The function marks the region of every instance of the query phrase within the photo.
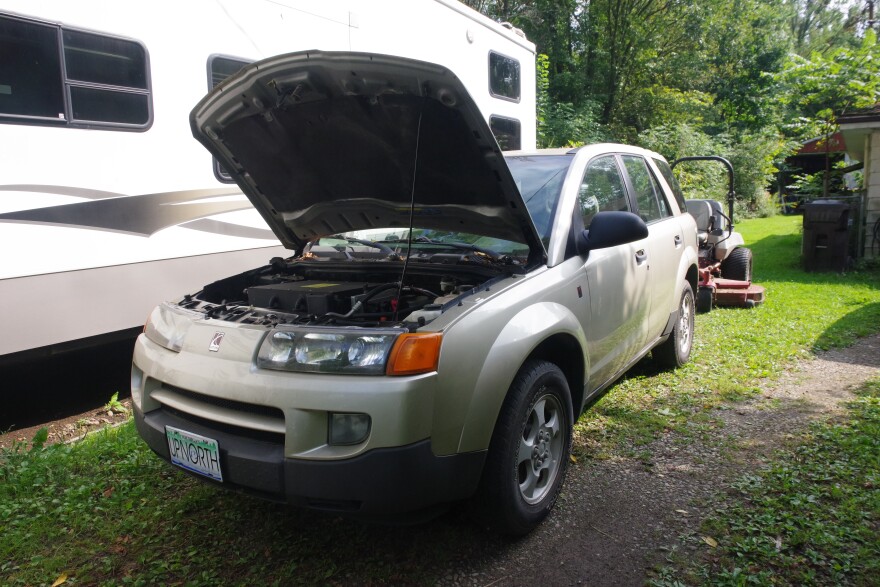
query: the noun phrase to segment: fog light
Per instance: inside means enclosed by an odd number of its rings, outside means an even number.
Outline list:
[[[366,414],[350,413],[329,413],[329,437],[328,441],[330,445],[349,445],[361,443],[367,438],[370,432],[371,424],[371,420],[370,416]]]

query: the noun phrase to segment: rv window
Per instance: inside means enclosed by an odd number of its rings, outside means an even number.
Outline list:
[[[521,125],[519,120],[492,115],[490,118],[490,127],[501,149],[505,151],[518,150],[521,148]]]
[[[520,65],[517,60],[504,56],[494,52],[490,52],[489,57],[489,76],[490,94],[496,97],[519,101],[520,97]]]
[[[58,32],[56,28],[8,18],[0,18],[0,117],[26,117],[45,118],[56,122],[65,120],[65,112],[61,78],[61,69],[58,48]]]
[[[39,124],[54,123],[75,127],[120,128],[143,131],[151,122],[150,93],[146,50],[137,42],[9,17],[0,17],[0,117],[8,122]]]
[[[214,55],[209,58],[209,65],[208,65],[210,77],[209,84],[209,90],[212,89],[228,77],[239,71],[243,67],[252,62],[250,61]]]
[[[63,34],[65,61],[68,80],[73,81],[147,90],[145,50],[140,45],[129,41],[76,31],[65,30]]]
[[[227,57],[216,55],[211,55],[208,60],[209,90],[210,90],[251,62],[246,60]],[[228,171],[215,159],[213,159],[213,165],[215,177],[220,181],[226,183],[235,183]]]
[[[149,102],[147,93],[146,53],[142,47],[135,42],[75,31],[63,30],[63,39],[66,71],[70,92],[72,120],[143,125],[149,123]]]

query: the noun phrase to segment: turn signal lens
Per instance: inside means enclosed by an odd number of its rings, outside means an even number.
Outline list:
[[[386,374],[390,376],[413,375],[430,372],[437,370],[442,339],[442,333],[408,333],[399,336],[389,358]]]

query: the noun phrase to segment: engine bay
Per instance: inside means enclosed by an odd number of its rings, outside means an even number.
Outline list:
[[[288,259],[274,258],[269,265],[211,283],[195,294],[185,296],[178,304],[184,308],[204,313],[206,317],[241,323],[271,326],[281,324],[378,327],[401,326],[413,329],[429,322],[464,298],[509,275],[513,266],[505,268],[482,263],[471,264],[449,263],[447,256],[440,262],[411,264],[405,274],[405,283],[399,283],[404,263],[370,260],[305,259],[299,257]],[[461,255],[454,255],[457,262]]]

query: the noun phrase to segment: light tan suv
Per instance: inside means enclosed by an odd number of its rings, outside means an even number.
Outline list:
[[[526,534],[548,514],[561,488],[569,456],[573,422],[588,404],[647,353],[672,368],[688,360],[692,344],[697,255],[695,223],[675,198],[668,164],[656,153],[625,145],[601,144],[575,149],[502,154],[481,114],[455,75],[438,65],[379,55],[309,52],[276,57],[249,66],[204,98],[190,115],[194,134],[233,176],[293,256],[207,285],[200,291],[157,306],[137,342],[133,358],[132,390],[137,428],[150,447],[163,458],[209,482],[301,506],[368,517],[422,514],[469,497],[502,533]]]

